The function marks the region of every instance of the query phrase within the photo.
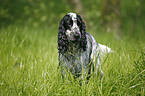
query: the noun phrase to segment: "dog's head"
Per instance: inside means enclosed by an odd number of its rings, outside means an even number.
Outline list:
[[[86,43],[87,45],[86,39],[85,24],[82,20],[82,19],[78,14],[74,13],[70,13],[66,14],[60,22],[59,26],[58,41],[58,48],[59,52],[63,52],[62,53],[66,52],[68,48],[68,44],[71,43],[77,43],[75,44],[79,43],[81,48],[83,48],[84,52],[86,49]]]

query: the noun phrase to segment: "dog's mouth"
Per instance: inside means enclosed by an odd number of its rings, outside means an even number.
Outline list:
[[[74,43],[77,42],[78,42],[82,39],[81,38],[80,34],[75,34],[71,37],[73,38],[70,38],[70,41]]]
[[[75,43],[79,42],[81,40],[79,39],[73,39],[71,40],[70,41],[70,42]]]

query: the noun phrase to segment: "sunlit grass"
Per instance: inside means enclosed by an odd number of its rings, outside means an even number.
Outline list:
[[[140,95],[144,96],[145,94],[145,53],[144,49],[145,45],[141,42],[137,41],[138,42],[132,42],[136,40],[120,39],[118,40],[114,38],[114,36],[109,33],[92,33],[98,42],[107,45],[112,48],[115,52],[110,54],[102,60],[102,69],[104,72],[104,76],[101,80],[93,74],[88,84],[84,83],[80,86],[80,81],[72,79],[72,83],[68,80],[62,80],[61,78],[60,71],[56,69],[58,65],[57,54],[57,29],[44,27],[45,28],[31,28],[27,26],[22,27],[12,26],[8,26],[10,27],[0,29],[0,87],[1,91],[0,92],[1,95],[43,95],[41,96],[48,95],[70,95],[74,96],[79,95],[83,96],[88,95],[86,96],[93,95],[105,95],[103,96],[112,95]]]

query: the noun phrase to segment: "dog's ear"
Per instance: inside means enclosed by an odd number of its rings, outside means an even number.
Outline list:
[[[85,52],[87,44],[86,35],[86,28],[85,24],[82,19],[78,14],[77,16],[77,21],[78,19],[77,23],[80,29],[81,33],[81,40],[80,45],[83,49]]]
[[[80,31],[82,31],[81,44],[82,47],[84,51],[86,50],[87,42],[86,37],[85,24],[86,23],[82,22],[82,30]]]
[[[65,31],[66,30],[64,25],[65,21],[65,17],[60,21],[59,25],[58,36],[58,48],[59,52],[64,53],[67,51],[68,47],[68,42],[67,37]]]

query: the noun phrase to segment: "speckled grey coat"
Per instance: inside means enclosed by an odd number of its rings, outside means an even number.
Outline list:
[[[61,71],[63,75],[63,77],[64,77],[68,78],[67,77],[68,74],[66,73],[70,73],[75,77],[79,77],[83,79],[85,75],[87,79],[88,77],[89,79],[91,72],[97,72],[98,69],[100,72],[100,77],[102,77],[103,73],[103,71],[101,71],[100,57],[98,48],[98,44],[95,39],[92,35],[86,32],[87,45],[86,50],[85,52],[84,50],[80,48],[79,49],[80,45],[79,43],[70,43],[68,47],[68,50],[64,53],[59,53],[58,56],[59,60],[59,64],[61,68]]]

